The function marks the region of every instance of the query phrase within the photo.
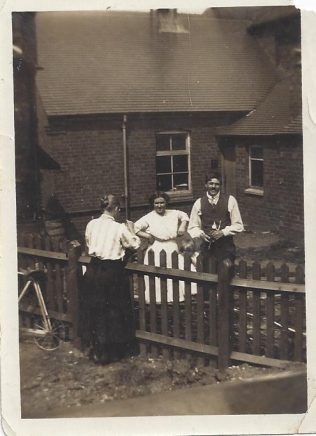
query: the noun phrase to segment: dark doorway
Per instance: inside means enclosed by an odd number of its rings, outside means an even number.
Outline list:
[[[235,195],[236,193],[236,179],[235,172],[236,162],[236,158],[235,145],[226,143],[219,146],[222,154],[222,180],[223,190],[225,193]]]

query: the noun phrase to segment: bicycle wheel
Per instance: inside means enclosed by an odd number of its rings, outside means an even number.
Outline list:
[[[37,346],[41,349],[47,351],[52,351],[56,350],[59,346],[61,341],[65,336],[65,327],[63,322],[56,320],[51,321],[52,326],[52,330],[47,330],[43,324],[43,322],[41,322],[35,326],[38,331],[35,334],[34,340]]]

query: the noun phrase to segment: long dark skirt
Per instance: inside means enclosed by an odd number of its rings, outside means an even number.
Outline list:
[[[115,360],[112,357],[108,359],[108,354],[114,353],[118,354],[118,358],[130,352],[130,348],[133,346],[135,335],[134,319],[129,286],[128,278],[122,261],[102,260],[96,258],[92,258],[83,279],[80,302],[81,309],[80,324],[80,334],[82,341],[83,348],[90,348],[94,360]]]

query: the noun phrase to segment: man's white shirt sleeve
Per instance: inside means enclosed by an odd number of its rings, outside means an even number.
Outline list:
[[[230,214],[231,224],[230,226],[226,226],[222,231],[225,237],[226,236],[232,236],[243,231],[245,229],[244,228],[237,201],[236,200],[232,195],[230,195],[228,201],[228,210]]]

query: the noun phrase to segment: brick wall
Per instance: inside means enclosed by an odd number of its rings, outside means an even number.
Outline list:
[[[144,127],[138,128],[134,126],[133,130],[130,130],[128,136],[128,143],[129,179],[129,184],[130,202],[131,206],[142,204],[147,204],[149,198],[155,190],[156,186],[156,181],[155,172],[156,168],[155,157],[156,148],[155,139],[155,130],[152,128],[147,129]]]
[[[280,198],[283,199],[282,204],[280,226],[280,232],[282,235],[291,239],[302,239],[304,236],[304,196],[303,173],[303,149],[301,141],[291,140],[288,144],[284,142],[281,147],[280,152],[281,155],[280,160],[280,167],[283,177],[282,183],[280,186]]]
[[[69,212],[98,208],[100,196],[106,192],[123,193],[123,170],[122,137],[120,130],[100,128],[86,130],[83,125],[81,130],[78,126],[69,125],[67,129],[54,131],[50,136],[52,147],[50,151],[50,156],[60,164],[61,170],[48,172],[53,175],[55,193],[65,209]],[[43,196],[47,198],[50,192],[42,192]],[[45,185],[41,184],[44,191]]]
[[[42,171],[42,197],[46,199],[54,192],[67,212],[77,212],[97,209],[99,204],[99,197],[105,192],[124,194],[123,152],[121,123],[117,121],[96,121],[92,119],[88,121],[64,121],[50,125],[48,136],[49,141],[48,151],[52,158],[60,164],[61,170]],[[185,129],[190,132],[191,144],[191,158],[192,194],[189,198],[172,201],[170,207],[180,209],[190,213],[193,202],[204,190],[205,175],[211,170],[211,160],[221,160],[214,136],[214,128],[193,119],[186,120],[182,118],[169,116],[145,120],[128,120],[127,127],[129,185],[131,212],[131,219],[135,220],[149,211],[148,199],[155,190],[156,185],[155,166],[155,135],[156,131]],[[88,214],[74,217],[73,222],[82,233],[92,214]],[[212,124],[208,118],[207,123]]]
[[[252,141],[238,140],[236,148],[236,164],[237,196],[244,223],[251,230],[271,230],[280,232],[281,236],[292,239],[299,239],[303,237],[304,231],[303,188],[303,160],[301,139],[291,137],[280,139],[264,139]],[[264,196],[247,194],[245,190],[249,187],[248,176],[249,172],[248,155],[248,147],[251,144],[263,145],[264,149]]]
[[[193,195],[194,199],[199,197],[205,192],[205,176],[212,171],[211,164],[211,160],[218,160],[219,168],[215,169],[215,171],[220,172],[220,162],[221,164],[220,154],[216,140],[214,136],[214,131],[212,127],[200,127],[192,129],[192,177]]]

